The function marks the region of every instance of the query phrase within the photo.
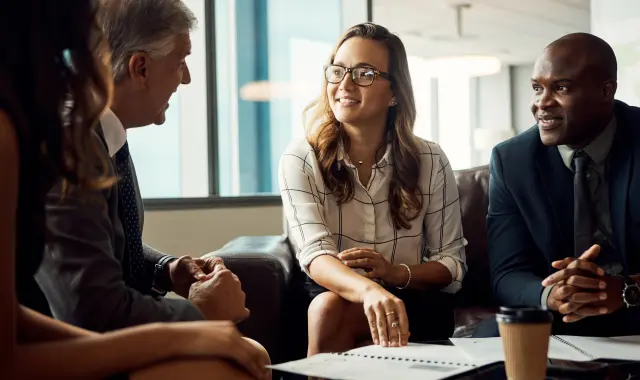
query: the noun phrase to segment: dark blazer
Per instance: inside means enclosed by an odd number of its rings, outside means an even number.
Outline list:
[[[127,261],[127,252],[118,204],[118,184],[101,191],[74,190],[63,197],[60,182],[48,193],[46,211],[47,232],[45,257],[36,278],[46,295],[55,318],[81,327],[100,332],[152,322],[200,320],[205,318],[190,301],[162,297],[150,290],[140,290],[127,287],[123,267]],[[154,278],[154,265],[165,255],[144,244],[145,268],[145,278],[138,282],[143,284],[142,288],[151,289]],[[140,214],[140,224],[142,229],[144,217],[143,207],[137,182],[135,186]],[[103,140],[101,146],[108,152]],[[116,172],[112,162],[111,171]]]
[[[553,272],[550,262],[573,255],[573,174],[564,164],[556,147],[547,147],[542,144],[537,126],[493,148],[490,170],[489,211],[487,219],[489,259],[492,283],[495,297],[501,305],[540,305],[542,291],[541,280]],[[640,109],[616,101],[615,110],[617,129],[608,159],[608,179],[612,225],[615,244],[618,250],[601,259],[608,262],[614,261],[622,263],[630,274],[640,273],[640,165]]]

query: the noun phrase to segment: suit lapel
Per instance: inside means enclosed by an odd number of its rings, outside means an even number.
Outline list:
[[[628,193],[633,162],[633,156],[627,131],[630,121],[625,119],[622,105],[617,104],[616,111],[616,116],[618,125],[616,135],[610,152],[609,161],[609,189],[612,229],[614,235],[615,243],[623,257],[624,261],[627,261],[626,240],[627,210]]]
[[[555,230],[558,235],[548,240],[554,242],[554,259],[558,259],[573,255],[573,186],[572,175],[569,169],[565,166],[559,153],[556,147],[546,147],[541,144],[536,163],[538,174],[544,190],[544,197],[547,201],[545,205],[555,225]],[[568,248],[569,252],[565,252]]]

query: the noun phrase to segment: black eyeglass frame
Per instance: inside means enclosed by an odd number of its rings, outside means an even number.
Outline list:
[[[361,87],[367,87],[372,85],[377,77],[380,77],[389,81],[392,81],[390,74],[386,72],[380,71],[371,67],[365,66],[361,66],[350,68],[341,65],[333,64],[328,64],[323,66],[324,76],[328,83],[337,84],[343,81],[346,75],[350,73],[353,83]],[[359,69],[365,69],[370,71],[374,73],[374,76],[369,84],[360,84],[356,82],[354,75],[354,71]],[[329,80],[327,73],[327,69],[331,67],[337,67],[341,68],[345,70],[344,74],[341,79],[335,82]]]

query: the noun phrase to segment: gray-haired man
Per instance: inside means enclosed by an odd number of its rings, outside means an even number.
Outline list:
[[[227,270],[220,259],[192,259],[187,256],[178,258],[161,253],[142,243],[143,208],[133,163],[129,155],[126,129],[164,123],[169,99],[181,84],[190,84],[191,78],[185,59],[191,51],[190,32],[197,20],[181,0],[102,0],[98,19],[110,44],[114,83],[113,103],[102,119],[99,133],[105,149],[112,158],[114,173],[120,179],[112,188],[90,194],[73,192],[64,195],[60,184],[50,192],[47,207],[47,255],[36,278],[45,292],[55,318],[95,331],[104,331],[151,322],[207,319],[242,320],[250,313],[245,307],[245,297],[237,277]],[[171,289],[189,300],[164,298],[164,294]]]

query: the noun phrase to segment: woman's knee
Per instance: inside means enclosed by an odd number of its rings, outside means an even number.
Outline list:
[[[195,359],[191,360],[176,360],[158,364],[139,370],[130,375],[131,380],[167,380],[171,379],[198,380],[202,379],[215,380],[256,380],[253,376],[238,366],[222,359]]]
[[[325,292],[315,298],[309,307],[308,314],[309,346],[308,351],[308,355],[312,355],[323,352],[342,351],[354,348],[360,329],[356,324],[359,318],[352,316],[354,310],[358,310],[362,314],[366,325],[366,321],[361,305],[354,304],[331,292]]]
[[[308,319],[310,328],[324,328],[335,329],[341,321],[343,314],[348,302],[338,295],[332,292],[324,292],[313,299],[308,309]]]

